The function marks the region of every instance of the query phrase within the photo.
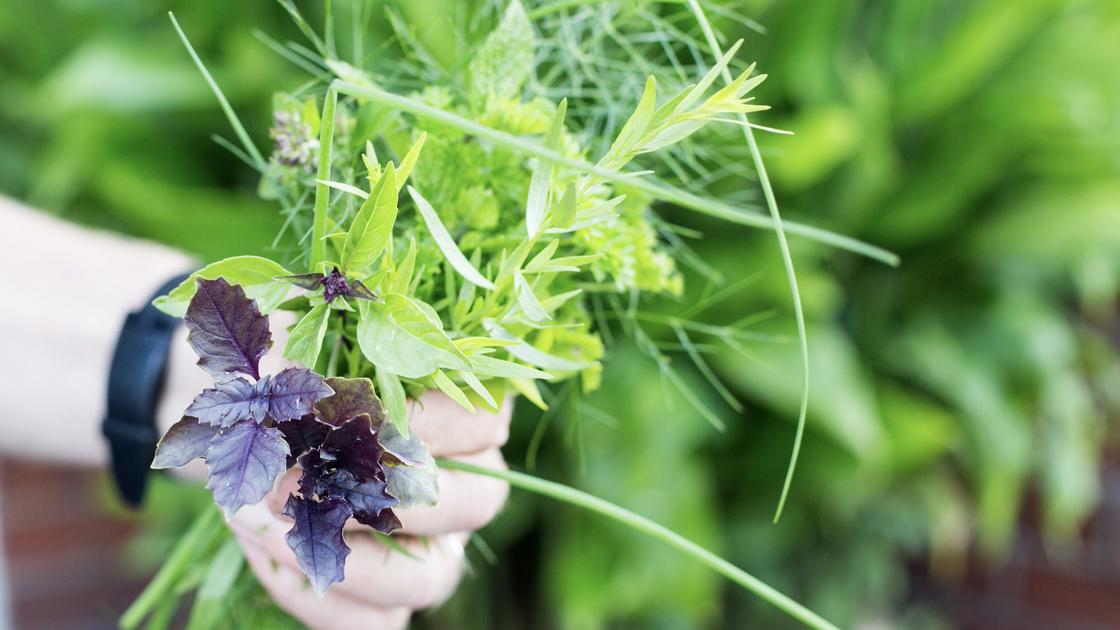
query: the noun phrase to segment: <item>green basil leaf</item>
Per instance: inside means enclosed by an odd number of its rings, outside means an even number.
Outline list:
[[[463,370],[468,368],[467,360],[443,330],[438,318],[433,319],[430,307],[426,310],[420,303],[399,293],[390,293],[383,296],[385,303],[380,305],[363,302],[360,306],[361,315],[357,329],[358,342],[363,354],[380,370],[385,370],[405,378],[424,378],[439,369]]]
[[[261,313],[267,314],[283,303],[292,286],[286,282],[275,279],[280,276],[293,275],[290,271],[270,259],[256,256],[236,256],[212,263],[193,273],[189,278],[165,295],[155,299],[152,304],[163,312],[175,317],[183,317],[191,300],[197,291],[197,279],[215,280],[223,277],[230,285],[240,285],[250,299],[255,300]]]
[[[390,161],[385,171],[355,216],[347,233],[342,249],[341,261],[344,268],[349,271],[358,271],[373,263],[387,247],[391,237],[398,210],[397,196],[398,192],[394,167]]]
[[[314,370],[321,350],[329,319],[330,309],[329,305],[324,302],[314,307],[303,316],[292,330],[286,343],[283,353],[285,357],[310,369]]]
[[[408,411],[406,393],[398,377],[394,374],[384,369],[376,369],[377,388],[389,422],[394,425],[400,434],[406,439],[409,435]]]

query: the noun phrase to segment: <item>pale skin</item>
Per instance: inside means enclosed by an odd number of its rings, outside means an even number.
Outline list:
[[[0,344],[7,360],[0,364],[1,454],[74,465],[106,467],[109,454],[98,428],[104,408],[107,370],[125,314],[139,307],[168,277],[198,267],[191,259],[167,247],[73,225],[0,197],[0,255],[5,269],[22,271],[0,274]],[[442,603],[453,593],[463,570],[464,549],[471,532],[487,524],[498,513],[508,494],[508,485],[492,478],[445,470],[439,474],[440,500],[436,506],[398,511],[403,528],[396,536],[409,555],[388,549],[352,520],[345,536],[352,551],[346,563],[346,579],[319,598],[309,586],[282,538],[291,525],[279,512],[299,473],[290,470],[261,505],[243,507],[229,523],[252,569],[279,606],[313,629],[377,628],[387,630],[405,627],[413,611]],[[507,439],[511,405],[508,400],[499,411],[470,414],[439,393],[428,393],[410,407],[410,426],[427,442],[433,454],[496,468],[506,467],[500,449]],[[157,413],[157,422],[164,431],[210,380],[185,342],[185,331],[180,329],[169,356],[165,388]],[[262,373],[278,371],[286,321],[278,313],[272,319],[275,348],[262,364]],[[188,478],[203,471],[184,472]]]

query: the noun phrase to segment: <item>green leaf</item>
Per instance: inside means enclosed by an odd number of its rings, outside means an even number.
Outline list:
[[[427,136],[427,132],[422,132],[401,161],[397,169],[396,178],[396,187],[398,194],[404,185],[414,168]]]
[[[432,376],[433,381],[440,390],[459,405],[468,411],[473,414],[476,410],[464,393],[442,370],[436,370]]]
[[[155,307],[171,316],[180,317],[185,315],[187,308],[197,289],[196,279],[214,280],[220,277],[225,279],[230,285],[240,285],[248,297],[256,301],[258,309],[263,313],[269,313],[283,302],[291,288],[291,284],[275,279],[280,276],[292,275],[290,271],[270,259],[256,256],[236,256],[212,263],[195,272],[186,280],[166,295],[157,298],[152,302]]]
[[[563,372],[578,371],[594,366],[597,362],[585,361],[576,361],[549,354],[533,346],[511,334],[493,320],[485,320],[483,323],[489,334],[500,339],[505,339],[519,342],[506,348],[509,353],[516,358],[546,370],[551,370]]]
[[[653,76],[649,76],[646,81],[642,95],[636,108],[618,134],[608,153],[621,155],[632,151],[638,141],[645,133],[653,116],[656,97],[656,81]]]
[[[564,191],[554,210],[552,223],[554,227],[563,229],[571,226],[575,221],[577,209],[577,196],[574,182],[570,182]]]
[[[517,96],[526,81],[532,73],[536,41],[532,25],[519,0],[512,0],[497,28],[490,33],[469,64],[469,89],[472,99],[480,103],[491,97],[510,98]]]
[[[410,429],[408,419],[407,397],[402,384],[396,375],[384,369],[376,369],[377,388],[389,422],[393,424],[401,435],[406,438],[409,436]]]
[[[300,364],[310,369],[314,369],[321,350],[330,315],[330,308],[328,304],[322,303],[315,306],[302,317],[292,330],[285,345],[283,355],[287,358]]]
[[[548,405],[544,401],[537,386],[535,381],[510,377],[509,381],[520,394],[540,409],[544,411],[548,411]]]
[[[447,260],[464,279],[482,288],[493,290],[495,285],[488,280],[469,262],[455,243],[447,229],[440,220],[432,205],[414,188],[409,185],[408,190],[429,231]]]
[[[237,540],[229,537],[223,544],[214,556],[201,581],[192,609],[187,630],[200,630],[218,627],[229,601],[228,596],[243,568],[245,560]]]
[[[361,315],[357,329],[358,342],[364,355],[380,370],[385,370],[405,378],[424,378],[439,369],[462,370],[468,369],[468,363],[463,355],[443,330],[438,318],[433,319],[434,313],[427,310],[416,301],[400,293],[390,293],[384,296],[385,304],[381,305],[363,303],[359,306]]]
[[[528,236],[531,238],[537,235],[543,227],[555,170],[555,166],[539,159],[532,170],[526,203],[525,219]],[[558,150],[560,139],[564,126],[564,120],[567,109],[567,100],[563,98],[557,108],[548,134],[545,141],[545,148],[554,151]]]
[[[391,161],[370,195],[362,205],[352,222],[343,245],[341,261],[344,269],[355,271],[363,269],[374,262],[386,248],[391,238],[398,210],[398,190],[394,167]]]
[[[482,383],[474,373],[467,371],[461,371],[456,374],[471,388],[474,393],[484,400],[495,412],[498,408],[497,403],[488,389]]]
[[[543,307],[530,286],[520,271],[515,271],[513,277],[516,290],[518,303],[521,309],[527,318],[534,322],[539,322],[551,319],[550,315]]]

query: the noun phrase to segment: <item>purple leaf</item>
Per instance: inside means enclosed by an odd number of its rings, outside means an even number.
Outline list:
[[[390,509],[398,503],[397,499],[388,493],[384,476],[380,474],[368,481],[363,481],[347,470],[338,468],[336,461],[322,458],[319,451],[312,450],[299,459],[303,471],[298,484],[304,496],[318,500],[332,497],[345,500],[351,507],[356,520],[388,534],[400,525],[399,521]]]
[[[380,401],[374,393],[372,381],[367,378],[327,378],[326,383],[335,393],[330,396],[319,400],[314,406],[319,418],[323,421],[336,426],[340,426],[350,419],[366,414],[374,426],[380,426],[384,419],[384,412]]]
[[[308,414],[298,420],[277,424],[289,446],[290,452],[287,462],[287,467],[292,467],[299,457],[310,450],[319,448],[331,427],[315,418],[313,414]]]
[[[350,282],[350,290],[349,297],[364,299],[381,303],[383,301],[360,281],[355,279]]]
[[[369,481],[379,478],[384,479],[380,458],[383,451],[371,426],[367,416],[363,415],[348,421],[340,427],[333,428],[323,442],[321,449],[323,458],[334,461],[337,467],[348,471],[361,481]]]
[[[176,468],[184,465],[196,458],[204,456],[212,439],[218,432],[218,428],[207,424],[200,424],[197,419],[190,417],[184,417],[167,431],[157,446],[154,460],[151,467],[155,469]]]
[[[436,505],[438,498],[438,470],[433,460],[431,464],[427,464],[420,466],[398,465],[385,465],[383,469],[387,484],[387,489],[390,494],[399,500],[398,508],[409,508]]]
[[[301,568],[308,577],[317,593],[321,596],[333,583],[343,581],[345,560],[350,551],[343,537],[343,526],[352,514],[351,508],[344,500],[332,498],[316,501],[291,495],[285,505],[284,514],[294,519],[294,524],[284,538],[294,553]]]
[[[301,274],[275,277],[276,280],[288,282],[298,287],[308,290],[316,290],[322,286],[324,275],[319,273],[307,273]]]
[[[323,292],[324,301],[328,303],[339,296],[346,296],[351,294],[351,289],[345,277],[336,266],[331,272],[322,279]]]
[[[279,423],[300,418],[312,412],[314,403],[334,393],[321,376],[305,368],[287,368],[272,378],[268,403],[268,415]]]
[[[243,378],[239,377],[202,391],[184,412],[186,416],[197,418],[200,422],[221,427],[227,427],[242,420],[251,419],[262,422],[268,409],[268,401],[254,385]]]
[[[199,279],[197,291],[186,311],[185,322],[189,330],[188,340],[200,358],[198,364],[217,378],[224,379],[235,373],[246,374],[259,379],[259,360],[272,344],[267,317],[262,315],[254,302],[248,298],[241,286],[229,285],[222,277],[215,280]]]
[[[286,463],[289,450],[281,432],[277,429],[263,426],[251,420],[245,420],[223,429],[211,443],[206,455],[209,472],[209,480],[207,486],[213,493],[215,501],[230,519],[244,505],[257,503],[272,489],[278,476],[286,470]]]

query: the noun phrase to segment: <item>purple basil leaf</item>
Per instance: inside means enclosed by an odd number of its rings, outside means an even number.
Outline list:
[[[361,481],[370,481],[378,478],[384,479],[380,458],[383,452],[367,416],[363,415],[348,421],[341,426],[333,429],[329,432],[320,449],[324,459],[332,460],[338,468],[347,470]]]
[[[240,376],[202,391],[183,414],[195,418],[203,423],[225,428],[242,420],[251,419],[260,422],[264,419],[267,408],[267,398],[263,397],[254,385]]]
[[[336,267],[332,269],[331,273],[325,276],[322,281],[324,300],[329,303],[334,299],[340,296],[347,296],[351,294],[351,289],[345,276]]]
[[[343,526],[352,514],[351,508],[344,500],[332,498],[316,501],[291,495],[285,505],[284,514],[294,519],[294,524],[284,538],[294,553],[301,568],[310,580],[316,592],[321,596],[333,583],[343,581],[345,560],[350,551],[343,537]]]
[[[391,508],[398,503],[397,499],[388,493],[384,477],[379,474],[371,480],[363,481],[347,470],[338,468],[336,461],[322,458],[319,450],[312,450],[298,459],[303,469],[299,482],[300,491],[305,497],[320,500],[333,497],[347,501],[351,507],[355,518],[359,521],[387,534],[391,532],[393,523],[399,528],[399,520],[393,515],[384,515],[383,512],[391,512]]]
[[[360,515],[356,512],[354,518],[364,524],[384,534],[389,534],[400,528],[402,524],[393,509],[385,508],[375,515],[367,514]]]
[[[189,330],[188,340],[200,358],[198,364],[217,378],[224,379],[235,373],[246,374],[259,379],[259,360],[272,344],[267,317],[261,314],[254,301],[248,298],[241,286],[229,285],[222,277],[215,280],[198,279],[198,291],[191,300],[186,313],[185,322]]]
[[[197,419],[190,417],[184,417],[179,422],[172,426],[158,443],[154,460],[151,467],[155,469],[175,468],[185,465],[194,459],[205,455],[212,439],[218,432],[218,428],[207,424],[200,424]]]
[[[313,412],[314,403],[334,393],[321,376],[305,368],[287,368],[274,376],[271,382],[268,409],[268,415],[279,423],[297,419]]]
[[[355,298],[359,298],[378,302],[382,302],[381,298],[380,298],[369,289],[360,281],[355,279],[355,280],[350,281],[349,296]]]
[[[290,452],[287,462],[287,468],[292,467],[300,456],[312,449],[317,449],[322,443],[331,427],[315,418],[313,414],[308,414],[298,420],[277,424],[289,446]]]
[[[366,414],[375,427],[379,427],[385,418],[380,400],[375,395],[372,382],[367,378],[356,378],[352,379],[332,377],[326,379],[326,383],[335,393],[315,403],[314,407],[320,419],[329,424],[340,426],[350,419]]]
[[[230,519],[244,505],[257,503],[272,489],[278,476],[286,470],[286,463],[289,450],[281,432],[277,429],[263,426],[251,420],[245,420],[223,429],[211,443],[206,455],[209,472],[209,481],[207,486],[213,493],[215,501]]]
[[[325,275],[318,273],[308,273],[285,276],[280,276],[274,279],[287,282],[309,291],[321,288]]]
[[[378,440],[386,453],[383,459],[388,458],[389,463],[401,463],[416,466],[421,466],[434,463],[427,446],[414,431],[410,432],[409,437],[404,438],[394,424],[390,422],[382,423],[378,431]]]

